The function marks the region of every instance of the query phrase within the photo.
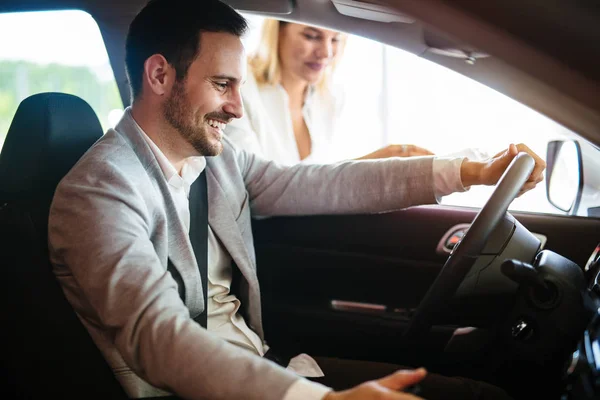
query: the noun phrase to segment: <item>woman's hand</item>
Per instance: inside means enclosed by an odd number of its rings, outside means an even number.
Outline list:
[[[380,149],[366,155],[356,159],[359,160],[372,159],[376,159],[394,157],[402,157],[425,156],[430,156],[435,154],[428,150],[418,146],[410,144],[403,144],[399,145],[393,144]]]

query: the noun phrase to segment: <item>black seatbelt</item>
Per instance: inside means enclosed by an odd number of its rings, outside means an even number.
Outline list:
[[[208,268],[208,203],[207,188],[206,171],[205,169],[190,187],[189,201],[190,211],[190,225],[189,236],[201,276],[204,301],[204,311],[193,319],[205,329],[207,326],[207,311],[208,305],[207,301],[208,283],[208,278],[207,274]]]
[[[208,202],[207,190],[206,169],[202,173],[190,187],[189,201],[190,215],[190,225],[189,236],[197,262],[202,281],[204,302],[205,306],[203,312],[193,319],[203,327],[207,329],[207,313],[208,305],[207,301],[208,285]],[[275,352],[271,347],[264,357],[271,360],[284,367],[288,366],[291,357],[286,354]],[[237,268],[234,263],[232,268]],[[232,287],[234,286],[232,281]]]

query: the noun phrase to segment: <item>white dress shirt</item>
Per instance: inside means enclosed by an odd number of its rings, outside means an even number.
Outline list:
[[[253,74],[249,72],[246,83],[242,86],[242,97],[244,109],[244,116],[240,119],[235,120],[227,125],[225,132],[235,144],[247,151],[257,154],[266,159],[274,160],[283,165],[293,165],[299,163],[328,163],[340,160],[334,152],[333,140],[336,129],[335,124],[343,108],[341,95],[328,95],[310,87],[305,97],[302,113],[311,139],[311,154],[301,161],[297,147],[289,105],[289,97],[285,89],[280,85],[258,85]]]

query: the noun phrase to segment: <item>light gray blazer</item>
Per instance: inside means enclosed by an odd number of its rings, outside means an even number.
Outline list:
[[[172,393],[191,399],[241,399],[280,400],[298,376],[268,361],[224,341],[204,329],[191,319],[204,310],[201,280],[189,238],[178,216],[162,170],[130,114],[126,115],[115,129],[108,131],[82,158],[59,184],[50,210],[49,229],[49,247],[54,271],[68,299],[130,397],[144,397]],[[225,137],[222,155],[207,158],[207,173],[210,225],[244,276],[239,295],[249,325],[262,339],[261,304],[251,226],[251,216],[358,213],[376,212],[435,202],[432,179],[432,158],[398,159],[339,163],[327,166],[301,165],[285,168],[235,148]],[[185,289],[185,301],[180,298],[175,281],[167,270],[168,258],[181,275]]]

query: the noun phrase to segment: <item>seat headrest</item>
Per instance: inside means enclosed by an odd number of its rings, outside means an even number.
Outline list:
[[[100,122],[89,104],[77,96],[61,93],[41,93],[30,96],[21,102],[10,126],[0,157],[0,202],[25,201],[35,201],[42,198],[51,198],[58,183],[88,149],[102,136],[103,132]]]

